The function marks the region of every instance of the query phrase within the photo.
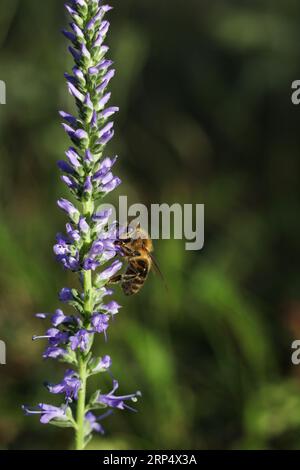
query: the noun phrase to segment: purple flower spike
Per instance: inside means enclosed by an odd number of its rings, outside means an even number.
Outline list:
[[[119,111],[118,107],[109,105],[111,94],[108,87],[115,74],[113,63],[107,56],[109,49],[104,40],[111,26],[105,15],[112,8],[101,0],[69,0],[66,8],[71,17],[68,29],[62,32],[69,42],[68,49],[74,61],[71,72],[64,73],[69,94],[74,98],[76,109],[75,113],[63,110],[59,112],[63,128],[71,142],[63,157],[57,163],[62,173],[60,177],[72,197],[59,198],[57,205],[68,217],[64,233],[57,234],[53,250],[56,259],[69,274],[77,277],[75,288],[64,287],[59,291],[58,299],[64,306],[64,311],[58,307],[53,314],[38,313],[36,317],[51,323],[44,335],[34,336],[33,340],[43,339],[48,344],[42,358],[68,363],[68,369],[60,383],[47,383],[47,390],[54,395],[62,395],[62,406],[54,406],[42,403],[33,408],[24,405],[23,410],[28,415],[40,415],[40,423],[72,428],[76,436],[76,449],[83,450],[94,432],[104,434],[101,421],[112,413],[112,409],[131,409],[127,401],[135,401],[139,393],[116,397],[118,382],[114,381],[113,390],[107,394],[95,393],[86,393],[87,382],[91,376],[102,373],[111,375],[112,360],[109,355],[95,356],[94,344],[96,340],[105,344],[108,329],[115,315],[120,311],[121,305],[112,299],[113,291],[108,287],[110,280],[122,268],[121,253],[117,243],[122,230],[113,219],[113,210],[98,210],[99,202],[109,193],[118,187],[121,181],[113,172],[118,157],[107,158],[106,146],[114,136],[114,123],[109,119]],[[98,416],[89,410],[109,407],[106,414]]]

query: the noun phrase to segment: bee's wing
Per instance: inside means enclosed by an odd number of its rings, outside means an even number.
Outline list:
[[[148,250],[148,254],[152,261],[154,270],[160,277],[163,282],[164,286],[167,292],[169,290],[166,282],[164,277],[156,260],[152,253],[151,254]]]

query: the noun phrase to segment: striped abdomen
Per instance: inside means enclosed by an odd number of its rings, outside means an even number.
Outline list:
[[[128,296],[131,295],[137,294],[143,286],[146,280],[148,275],[151,268],[151,260],[147,257],[135,257],[130,259],[129,264],[125,273],[123,276],[122,287],[124,294]]]

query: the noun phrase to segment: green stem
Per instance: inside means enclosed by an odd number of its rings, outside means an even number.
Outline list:
[[[76,425],[76,450],[84,450],[85,445],[84,438],[85,440],[84,431],[86,404],[87,371],[87,354],[78,353],[78,372],[81,383],[81,387],[78,395]],[[93,309],[93,305],[92,290],[93,286],[92,281],[92,271],[83,271],[83,283],[84,305],[85,326],[89,324]],[[93,202],[91,200],[83,202],[83,215],[88,218],[92,214],[94,207]],[[89,247],[91,240],[90,233],[86,237],[86,246]]]
[[[77,416],[76,439],[76,450],[84,450],[85,445],[84,440],[84,426],[85,416],[86,396],[87,368],[87,364],[84,358],[81,357],[79,360],[79,375],[81,382],[81,388],[78,395],[77,410]]]

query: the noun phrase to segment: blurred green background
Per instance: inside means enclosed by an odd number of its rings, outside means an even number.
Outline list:
[[[263,449],[300,448],[300,368],[291,365],[291,341],[300,337],[300,221],[300,109],[290,103],[291,82],[300,78],[300,0],[123,0],[115,1],[109,43],[118,74],[113,83],[113,104],[121,105],[111,152],[120,154],[118,171],[124,182],[110,202],[117,201],[118,194],[127,194],[130,202],[157,203],[204,203],[206,207],[206,239],[204,251],[186,252],[183,241],[156,241],[156,256],[170,288],[167,295],[159,279],[152,275],[139,296],[125,299],[118,289],[117,298],[124,306],[106,344],[100,340],[99,351],[113,355],[113,374],[120,380],[122,394],[139,389],[144,393],[136,414],[118,412],[105,422],[107,436],[93,440],[93,449]],[[58,307],[57,292],[61,287],[72,285],[72,277],[61,270],[54,260],[52,250],[55,233],[62,229],[65,219],[56,207],[55,200],[65,193],[56,165],[69,143],[59,124],[58,109],[71,107],[62,73],[72,66],[66,51],[66,42],[59,32],[67,23],[62,0],[0,0],[0,79],[7,83],[7,105],[0,108],[0,338],[6,341],[8,350],[7,366],[0,366],[0,447],[4,449],[58,449],[71,447],[71,433],[52,427],[44,427],[34,418],[24,418],[20,404],[52,400],[42,385],[44,380],[60,381],[64,366],[40,360],[44,344],[31,342],[32,334],[43,332],[43,326],[34,317],[34,312],[51,311]],[[103,389],[110,390],[110,383],[103,381]]]

